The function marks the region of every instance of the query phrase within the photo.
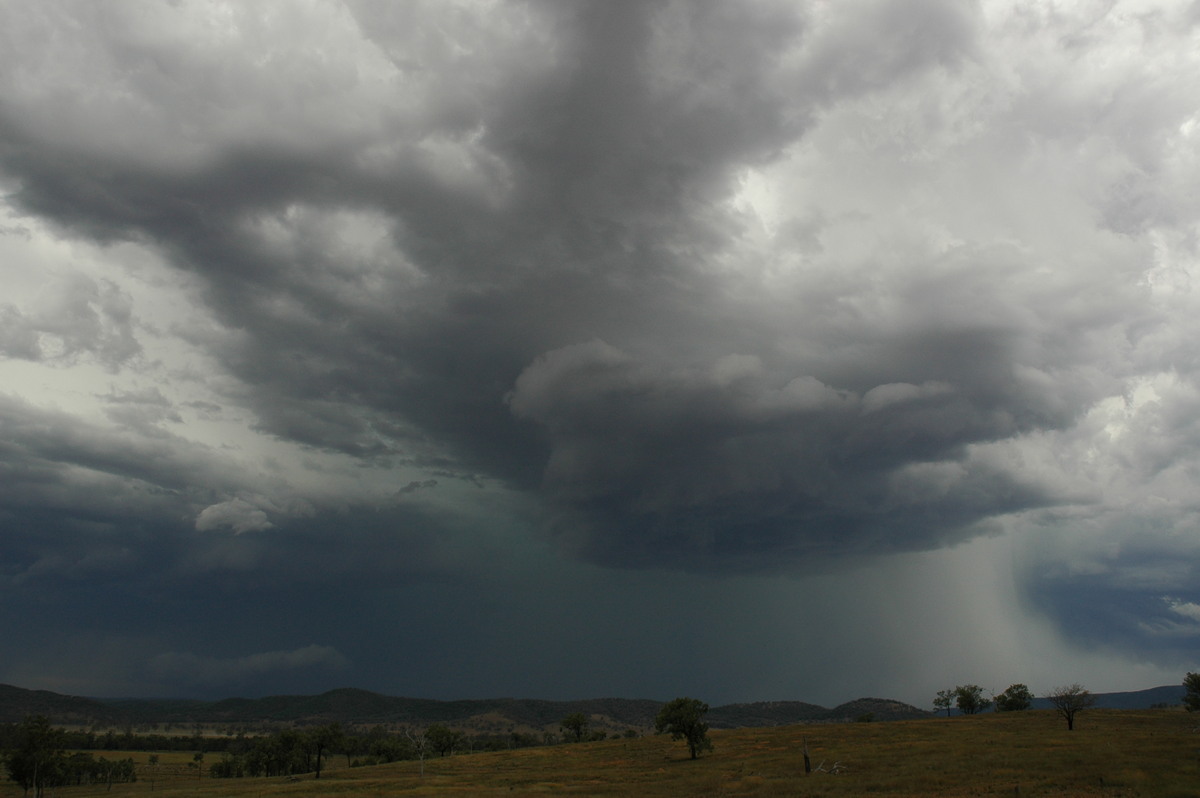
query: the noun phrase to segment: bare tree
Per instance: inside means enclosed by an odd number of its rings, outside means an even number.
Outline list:
[[[1096,700],[1094,695],[1077,683],[1067,686],[1057,688],[1045,696],[1056,710],[1067,722],[1068,730],[1073,730],[1075,717],[1077,713],[1094,705]]]
[[[424,764],[430,745],[426,730],[422,729],[414,730],[410,728],[405,728],[404,733],[412,745],[413,749],[419,760],[420,766],[420,775],[423,779],[424,773]]]

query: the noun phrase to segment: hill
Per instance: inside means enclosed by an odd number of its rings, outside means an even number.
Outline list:
[[[713,728],[724,729],[789,725],[801,723],[842,722],[868,718],[875,721],[903,720],[930,717],[932,713],[898,701],[872,698],[864,698],[842,704],[832,709],[802,702],[788,701],[745,703],[723,705],[711,709],[706,718]]]
[[[590,717],[594,728],[602,730],[650,727],[662,702],[611,698],[574,701],[553,701],[511,698],[445,701],[387,696],[359,689],[344,688],[313,696],[274,696],[257,699],[231,698],[213,702],[166,702],[150,699],[127,699],[107,702],[134,723],[221,724],[313,724],[337,722],[352,725],[418,725],[441,724],[487,733],[504,733],[509,731],[556,730],[561,719],[567,714],[581,712]]]
[[[270,725],[302,725],[339,722],[349,725],[418,725],[443,724],[478,733],[557,732],[560,720],[570,713],[583,712],[596,730],[618,732],[627,729],[648,730],[662,703],[656,700],[607,698],[572,701],[504,698],[448,701],[395,697],[347,687],[312,696],[273,696],[255,699],[231,698],[215,701],[180,699],[94,699],[0,685],[0,722],[16,722],[28,715],[45,715],[57,723],[111,727],[152,724],[247,726]],[[801,701],[738,703],[712,707],[707,718],[713,728],[726,729],[861,720],[890,721],[930,717],[932,713],[898,701],[864,697],[830,709]],[[1142,709],[1164,704],[1175,705],[1182,700],[1182,686],[1167,686],[1132,692],[1097,694],[1097,708]],[[1048,706],[1044,699],[1036,699],[1035,708]]]
[[[560,720],[570,713],[583,712],[597,731],[649,730],[660,707],[661,701],[611,698],[570,701],[502,698],[496,699],[444,701],[387,696],[360,689],[344,688],[313,696],[273,696],[255,699],[231,698],[215,701],[176,699],[117,699],[99,700],[0,685],[0,722],[15,722],[30,714],[44,714],[59,723],[97,724],[104,726],[159,724],[300,725],[339,722],[352,725],[425,725],[439,723],[483,733],[505,733],[509,731],[557,731]],[[736,728],[853,720],[869,714],[877,721],[926,717],[929,713],[899,702],[867,698],[831,709],[799,701],[783,701],[731,704],[712,708],[707,718],[714,728]]]
[[[64,695],[44,690],[28,690],[0,683],[0,722],[17,722],[29,715],[42,715],[62,724],[88,724],[97,723],[109,725],[120,721],[120,713],[94,699]]]
[[[1105,693],[1097,693],[1095,707],[1113,709],[1146,709],[1162,705],[1175,706],[1182,703],[1186,689],[1181,685],[1163,686],[1137,691]],[[1034,709],[1048,709],[1052,706],[1046,698],[1036,698],[1033,703]]]

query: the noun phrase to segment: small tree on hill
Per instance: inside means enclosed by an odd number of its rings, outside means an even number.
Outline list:
[[[1028,687],[1020,682],[1009,686],[1005,691],[995,697],[996,710],[1002,712],[1028,710],[1032,703],[1033,696]]]
[[[561,727],[566,731],[571,732],[574,736],[576,742],[581,742],[587,733],[589,724],[587,717],[581,712],[577,712],[566,715],[561,722]]]
[[[1075,717],[1077,713],[1094,705],[1096,700],[1094,695],[1077,683],[1069,686],[1057,688],[1046,696],[1056,710],[1067,722],[1069,730],[1073,730]]]
[[[956,706],[963,714],[970,715],[982,712],[991,706],[991,701],[983,697],[983,690],[979,685],[969,684],[955,687]]]
[[[945,710],[947,717],[950,717],[950,710],[954,703],[955,695],[955,690],[939,690],[933,702],[933,705],[936,711]]]
[[[1183,700],[1183,705],[1188,712],[1200,711],[1200,673],[1196,673],[1188,672],[1183,681],[1183,685],[1185,689],[1185,694]]]
[[[426,730],[416,730],[405,728],[405,735],[412,748],[413,752],[420,761],[420,774],[423,779],[424,776],[425,760],[430,746],[430,742]]]
[[[454,730],[442,725],[433,725],[428,728],[426,735],[431,746],[443,757],[451,753],[463,743],[465,736],[462,732]]]
[[[691,759],[696,759],[700,751],[712,750],[712,743],[708,736],[709,725],[701,720],[710,707],[705,703],[693,698],[681,697],[668,702],[660,710],[655,721],[656,733],[669,732],[675,740],[686,739]]]

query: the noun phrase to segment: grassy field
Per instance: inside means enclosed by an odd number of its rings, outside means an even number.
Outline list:
[[[149,796],[207,798],[234,796],[549,796],[1163,796],[1194,798],[1200,794],[1200,719],[1176,710],[1091,710],[1080,715],[1073,733],[1053,713],[1042,711],[902,722],[797,726],[713,732],[714,752],[689,761],[685,745],[662,736],[429,759],[422,778],[417,761],[366,768],[347,768],[343,757],[333,757],[321,778],[216,780],[185,773],[191,755],[162,753],[154,780],[146,767],[135,785],[56,788],[57,798]],[[813,766],[841,764],[842,772],[803,773],[802,744],[806,738]],[[0,788],[1,798],[22,795],[11,781]],[[131,755],[142,764],[147,755],[110,752],[109,759]]]

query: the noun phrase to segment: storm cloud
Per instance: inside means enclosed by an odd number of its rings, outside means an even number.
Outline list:
[[[536,639],[583,647],[570,624],[605,627],[629,608],[613,597],[569,620],[541,601],[573,580],[661,604],[668,583],[726,600],[732,620],[763,602],[831,602],[834,617],[869,619],[881,590],[940,562],[1001,571],[992,630],[1039,618],[1047,651],[1073,651],[1116,687],[1144,654],[1164,674],[1195,659],[1197,514],[1189,477],[1198,465],[1195,267],[1197,258],[1198,11],[1189,3],[721,2],[313,2],[245,6],[196,3],[0,4],[0,183],[5,193],[0,262],[8,289],[0,300],[0,510],[3,589],[107,591],[151,600],[174,585],[197,601],[211,587],[227,610],[275,592],[359,615],[371,605],[420,642],[417,653],[330,625],[258,642],[236,630],[209,650],[136,617],[118,629],[138,655],[113,655],[109,692],[152,670],[161,690],[246,685],[315,651],[313,672],[393,691],[437,693],[449,659],[477,644],[503,663],[497,682],[457,669],[472,695],[479,680],[511,695],[527,689],[520,649]],[[698,687],[746,699],[785,683],[745,684],[746,663],[695,676]],[[424,589],[461,627],[438,636],[407,616]],[[405,686],[364,664],[398,647],[411,663]],[[662,674],[595,687],[670,689]],[[695,641],[699,624],[682,605],[666,614]],[[492,606],[474,619],[452,594]],[[994,651],[952,667],[993,668]],[[974,588],[967,582],[938,595],[952,603]],[[912,593],[912,613],[932,599]]]

